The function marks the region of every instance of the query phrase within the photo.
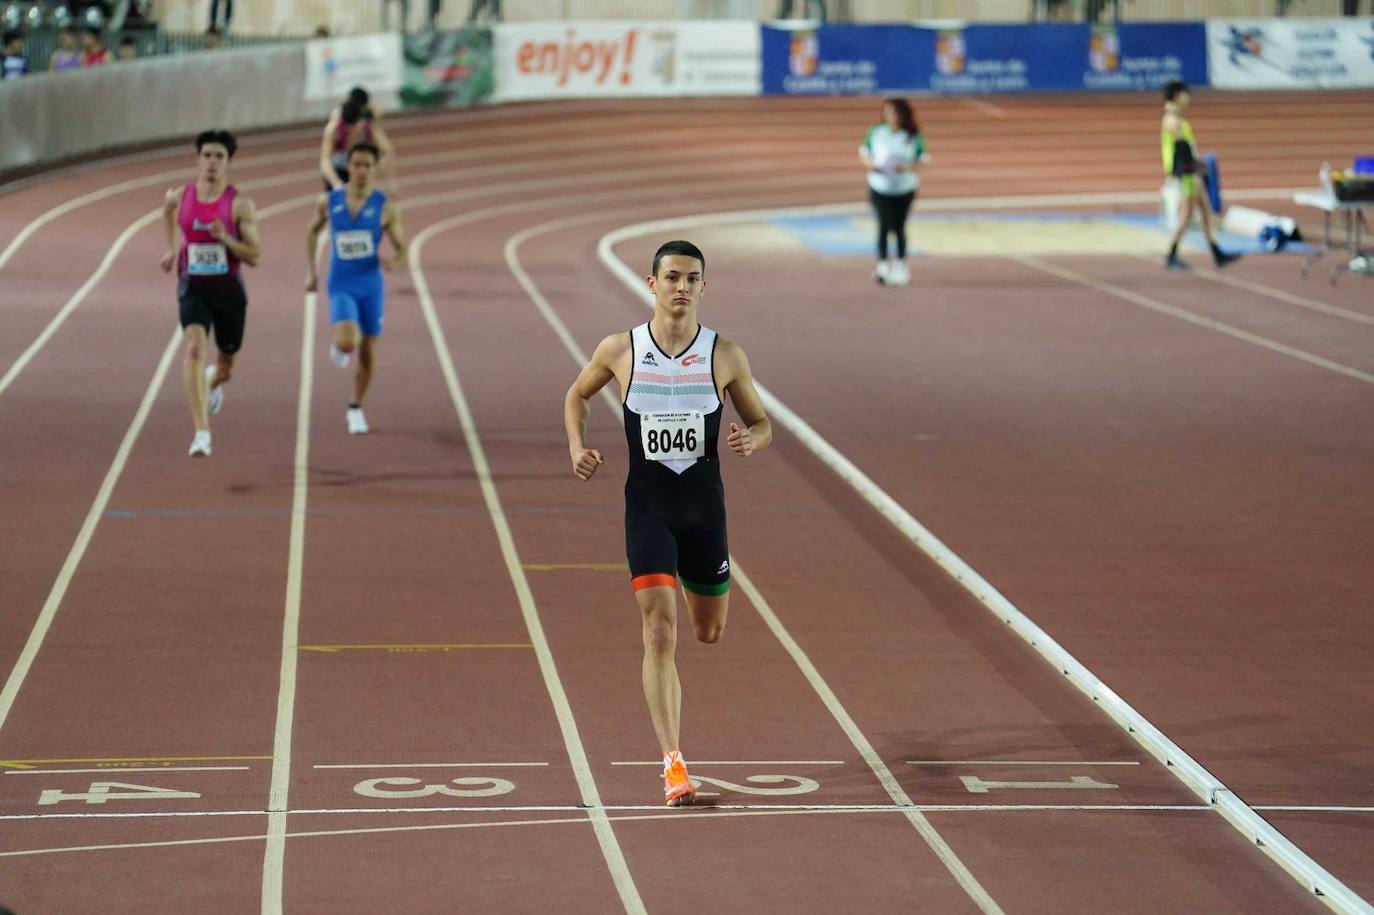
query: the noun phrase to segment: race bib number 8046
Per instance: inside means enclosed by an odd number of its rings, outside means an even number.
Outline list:
[[[641,441],[646,459],[653,460],[677,460],[698,458],[704,456],[704,415],[698,411],[642,413],[640,423]]]

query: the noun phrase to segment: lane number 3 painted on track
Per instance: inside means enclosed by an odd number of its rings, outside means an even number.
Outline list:
[[[515,789],[515,784],[504,779],[479,777],[455,778],[448,784],[423,784],[421,779],[405,777],[387,777],[367,780],[356,784],[354,792],[365,797],[388,799],[419,798],[437,795],[468,798],[497,796],[509,793]],[[453,789],[449,784],[460,786]]]

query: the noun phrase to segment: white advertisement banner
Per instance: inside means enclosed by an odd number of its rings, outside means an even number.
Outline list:
[[[305,70],[304,97],[309,100],[342,100],[353,87],[360,86],[373,95],[399,91],[402,85],[403,67],[402,41],[398,32],[312,40],[305,43]]]
[[[633,96],[687,96],[758,95],[761,89],[760,28],[753,22],[603,22],[494,25],[495,101],[540,99]]]
[[[1236,89],[1374,87],[1374,17],[1350,17],[1338,19],[1207,20],[1209,81],[1213,87]]]

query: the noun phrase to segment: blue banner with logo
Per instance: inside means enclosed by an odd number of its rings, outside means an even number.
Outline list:
[[[915,87],[917,68],[933,57],[934,34],[931,30],[902,25],[835,25],[801,29],[763,28],[761,46],[763,63],[762,86],[764,94],[817,95],[859,95],[910,90]]]
[[[765,94],[858,95],[891,92],[984,93],[1086,90],[1153,90],[1175,78],[1197,85],[1207,85],[1207,37],[1204,23],[1164,23],[1091,27],[1085,24],[957,25],[941,28],[909,26],[828,26],[796,30],[763,28],[763,90]]]

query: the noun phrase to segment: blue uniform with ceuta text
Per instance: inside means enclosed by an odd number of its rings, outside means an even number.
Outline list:
[[[384,289],[378,253],[382,233],[382,217],[387,198],[382,192],[374,190],[356,214],[350,213],[346,197],[346,187],[329,192],[327,203],[331,234],[331,253],[327,289],[330,302],[331,324],[349,320],[358,323],[363,334],[372,337],[380,336],[384,319]]]

